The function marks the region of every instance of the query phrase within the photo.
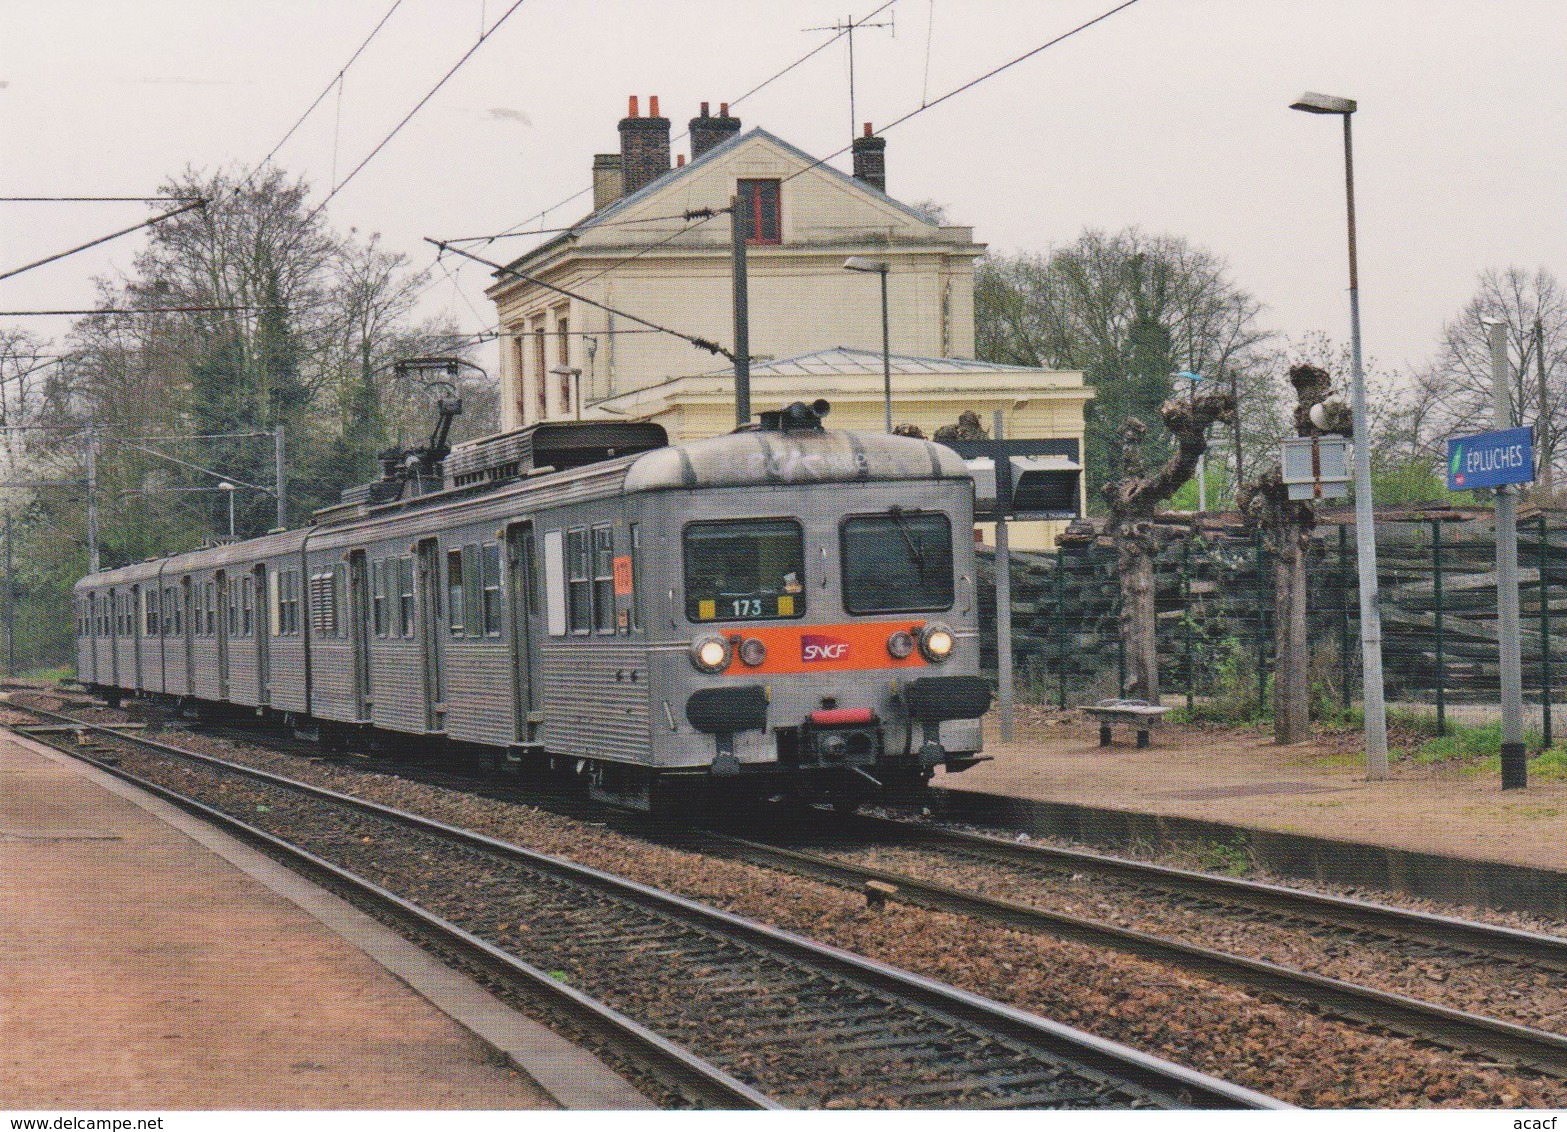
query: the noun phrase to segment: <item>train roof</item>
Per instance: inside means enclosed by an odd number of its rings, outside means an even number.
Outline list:
[[[623,489],[626,493],[690,488],[845,483],[970,477],[960,456],[950,448],[927,440],[879,433],[823,429],[776,430],[741,431],[651,451],[636,458],[627,472]]]
[[[970,478],[962,459],[953,449],[930,441],[875,432],[808,428],[745,430],[557,471],[545,471],[485,488],[479,486],[416,497],[372,508],[340,522],[296,529],[107,570],[80,580],[76,586],[98,588],[135,582],[164,571],[168,575],[240,565],[301,550],[302,545],[336,547],[364,539],[370,527],[377,539],[399,529],[400,521],[424,523],[435,513],[473,508],[499,514],[527,495],[529,507],[562,505],[615,494],[751,486],[789,486]]]

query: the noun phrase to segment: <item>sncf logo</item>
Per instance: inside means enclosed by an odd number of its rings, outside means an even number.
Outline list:
[[[849,642],[820,634],[803,634],[801,638],[801,660],[805,663],[843,659],[849,650]]]

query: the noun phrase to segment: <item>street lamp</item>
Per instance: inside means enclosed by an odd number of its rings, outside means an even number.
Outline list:
[[[1355,495],[1357,555],[1363,663],[1363,698],[1368,777],[1376,781],[1388,777],[1388,764],[1373,503],[1370,470],[1370,447],[1361,346],[1351,129],[1351,119],[1358,106],[1354,100],[1307,91],[1290,108],[1313,114],[1336,114],[1342,117],[1344,135],[1352,362],[1352,425],[1354,437],[1353,478]]]
[[[893,432],[890,365],[890,345],[888,303],[888,281],[889,265],[887,261],[852,255],[846,259],[843,265],[844,269],[857,272],[880,274],[882,318],[885,430],[889,433]]]
[[[575,420],[580,422],[582,418],[581,381],[582,369],[575,367],[561,366],[552,367],[549,371],[554,376],[573,379],[573,404],[575,412],[574,416]]]
[[[234,496],[237,489],[236,485],[224,479],[217,486],[218,490],[222,492],[227,496],[228,512],[228,534],[231,541],[235,536],[235,525]]]

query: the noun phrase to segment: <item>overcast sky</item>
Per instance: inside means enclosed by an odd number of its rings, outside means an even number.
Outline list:
[[[1235,281],[1265,303],[1264,322],[1286,335],[1348,333],[1341,129],[1336,119],[1292,113],[1287,105],[1307,89],[1359,99],[1354,131],[1366,352],[1393,369],[1421,363],[1485,267],[1542,266],[1567,275],[1567,145],[1563,136],[1567,2],[1548,0],[1145,0],[889,132],[888,191],[906,201],[933,199],[996,251],[1049,250],[1089,226],[1177,234],[1226,258]],[[881,0],[638,0],[525,0],[418,115],[328,206],[333,227],[378,233],[419,267],[435,263],[422,238],[470,235],[517,226],[589,185],[592,154],[616,150],[627,94],[657,94],[678,135],[701,101],[732,101],[832,35],[816,28],[872,11]],[[391,6],[392,0],[0,0],[0,195],[143,195],[184,166],[249,168],[266,156]],[[898,0],[889,11],[897,27],[856,33],[856,119],[883,124],[1114,5],[1112,0]],[[322,194],[361,161],[513,0],[403,0],[370,47],[276,157]],[[843,40],[736,106],[737,115],[819,155],[847,145],[852,126]],[[143,219],[138,204],[0,204],[0,271]],[[136,236],[0,283],[0,310],[90,306],[93,276],[125,269]],[[483,268],[449,266],[425,297],[425,314],[448,313],[469,331],[490,325]],[[60,335],[67,320],[2,318],[0,324]],[[588,210],[583,194],[543,219],[563,225]]]

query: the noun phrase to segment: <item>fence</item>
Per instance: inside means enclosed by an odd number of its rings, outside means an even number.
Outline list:
[[[1388,700],[1429,709],[1443,726],[1450,717],[1483,722],[1500,716],[1494,531],[1490,519],[1422,519],[1378,524],[1377,537],[1384,676]],[[1273,562],[1260,533],[1209,530],[1168,543],[1155,561],[1161,681],[1164,694],[1231,719],[1268,715],[1274,644]],[[1021,698],[1065,707],[1124,693],[1127,667],[1118,626],[1120,594],[1114,549],[1099,543],[1052,553],[1013,552],[1014,659]],[[1355,539],[1349,526],[1324,524],[1313,533],[1308,559],[1308,630],[1315,716],[1348,715],[1360,687],[1360,647]],[[1567,529],[1543,514],[1520,520],[1519,551],[1525,698],[1548,743],[1553,722],[1552,699],[1562,688],[1567,653]],[[982,664],[995,668],[993,555],[981,557]]]

